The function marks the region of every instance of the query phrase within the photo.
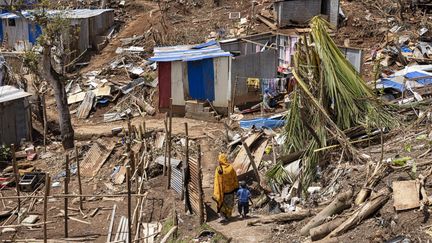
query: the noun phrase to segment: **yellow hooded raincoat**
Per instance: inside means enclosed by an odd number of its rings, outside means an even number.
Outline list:
[[[238,189],[239,185],[237,175],[233,167],[228,163],[226,154],[219,154],[219,166],[215,169],[214,189],[213,198],[217,204],[217,211],[223,214],[228,217],[232,215],[232,211],[234,207],[234,192]]]

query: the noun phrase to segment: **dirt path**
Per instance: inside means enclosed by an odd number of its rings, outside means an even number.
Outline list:
[[[172,121],[173,134],[175,135],[184,133],[184,123],[187,122],[189,126],[189,134],[191,138],[195,138],[207,135],[213,132],[218,130],[223,129],[222,123],[213,123],[190,119],[184,118],[178,118],[174,117]],[[77,138],[86,138],[106,136],[110,136],[112,129],[120,127],[127,129],[128,126],[126,121],[117,121],[119,122],[106,123],[92,124],[78,125],[74,125],[75,134]],[[135,118],[131,121],[132,125],[136,126],[142,124],[145,120],[147,129],[164,129],[164,123],[163,119],[146,119],[139,117],[140,118]]]
[[[232,239],[231,243],[232,242],[236,243],[253,242],[269,242],[271,232],[268,225],[260,226],[256,226],[250,227],[246,225],[250,221],[258,219],[252,215],[249,219],[242,220],[238,218],[234,218],[232,221],[227,224],[222,224],[216,221],[213,221],[208,223],[211,227],[225,236]]]

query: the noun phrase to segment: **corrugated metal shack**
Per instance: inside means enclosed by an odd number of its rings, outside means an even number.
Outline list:
[[[9,145],[13,143],[16,144],[20,144],[21,140],[31,141],[32,137],[31,136],[32,129],[31,116],[31,111],[29,103],[26,98],[32,95],[12,86],[0,86],[0,144],[5,144]]]
[[[283,33],[274,33],[270,32],[236,39],[232,39],[220,41],[221,48],[225,51],[231,52],[234,56],[232,63],[231,79],[232,81],[233,97],[232,101],[234,105],[241,105],[250,102],[261,101],[260,90],[252,90],[248,89],[247,78],[270,79],[277,78],[278,73],[292,66],[292,59],[295,52],[295,45],[299,39],[299,34],[294,30],[287,30]],[[361,72],[362,62],[362,50],[353,48],[339,47],[345,56],[359,73]]]
[[[159,110],[163,111],[169,109],[170,99],[172,97],[173,107],[173,112],[177,114],[185,114],[186,100],[210,101],[217,110],[222,112],[226,112],[231,98],[231,80],[230,76],[231,68],[231,54],[222,50],[216,41],[212,41],[196,46],[184,46],[158,47],[154,49],[154,55],[150,60],[158,63],[159,95]]]
[[[329,21],[334,25],[337,26],[338,21],[339,9],[339,0],[274,0],[274,10],[275,18],[279,27],[294,26],[301,26],[306,25],[311,18],[315,16],[320,14],[328,16]]]
[[[276,44],[277,36],[269,32],[261,34],[245,37],[238,39],[232,39],[220,41],[221,48],[225,51],[228,51],[235,55],[232,61],[232,68],[231,75],[233,94],[232,105],[241,105],[250,102],[261,101],[261,90],[257,89],[253,90],[248,89],[247,80],[249,78],[269,79],[277,77],[277,69],[278,65],[277,58],[278,57]]]
[[[70,20],[70,33],[62,33],[66,42],[66,49],[70,50],[67,58],[66,63],[76,58],[90,48],[97,50],[99,49],[99,44],[103,41],[105,33],[114,25],[114,10],[110,9],[77,9],[73,10],[50,10],[46,13],[51,16],[59,16]],[[41,34],[43,30],[38,26],[33,24],[28,20],[32,15],[32,11],[23,11],[22,14],[27,18],[23,18],[11,13],[6,13],[0,14],[0,18],[2,22],[0,26],[0,38],[7,48],[13,49],[19,51],[28,50],[35,44],[37,39]]]

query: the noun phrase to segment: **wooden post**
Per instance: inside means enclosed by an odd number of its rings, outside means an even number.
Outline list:
[[[20,179],[18,167],[16,159],[16,154],[15,156],[16,150],[16,148],[14,144],[11,144],[12,153],[13,163],[13,168],[15,180],[17,196],[20,197],[19,181]],[[18,199],[18,206],[17,204],[18,215],[19,215],[21,208],[21,201],[19,197]]]
[[[167,174],[167,168],[166,170],[167,165],[168,149],[168,140],[169,136],[168,125],[168,116],[167,114],[164,121],[165,129],[165,136],[166,136],[165,140],[164,157],[163,174],[165,177]]]
[[[44,233],[44,243],[47,243],[47,208],[48,198],[50,191],[50,187],[51,185],[49,173],[46,173],[45,178],[45,191],[43,205],[43,219],[44,223],[43,227]]]
[[[171,159],[172,141],[172,98],[170,98],[169,117],[169,129],[168,142],[168,166],[167,171],[168,169],[167,177],[168,175],[167,182],[167,189],[170,189],[171,177],[172,170],[171,165]]]
[[[132,233],[131,230],[132,229],[131,224],[131,170],[130,166],[126,166],[127,171],[126,175],[127,183],[127,194],[128,192],[127,201],[127,212],[128,214],[127,224],[128,233],[127,231],[128,237],[126,242],[130,242]]]
[[[69,166],[69,157],[70,156],[66,155],[65,165],[65,169],[66,175],[64,182],[64,194],[67,195],[68,195],[68,187],[70,175]],[[64,230],[65,238],[68,238],[68,197],[65,197],[64,200]]]
[[[186,207],[186,197],[187,197],[186,193],[188,181],[189,155],[189,146],[188,127],[188,123],[184,122],[185,128],[185,152],[184,150],[185,156],[185,160],[183,166],[183,192],[181,196],[181,200],[185,200],[185,205]]]
[[[78,149],[79,148],[75,147],[75,152],[77,168],[77,173],[79,190],[79,194],[82,195],[82,185],[80,171],[80,165],[79,158]],[[79,208],[81,212],[83,209],[83,198],[81,197],[79,197]]]
[[[197,162],[198,172],[199,180],[198,178],[199,203],[199,220],[200,224],[203,224],[204,222],[204,205],[203,194],[202,181],[202,177],[201,158],[201,145],[198,145],[198,157]]]
[[[255,161],[250,150],[248,146],[245,142],[245,138],[243,136],[241,139],[243,147],[245,148],[246,152],[254,171],[256,179],[258,183],[259,185],[260,183],[260,178],[257,166],[256,167]]]
[[[47,125],[47,121],[46,108],[45,93],[44,93],[41,98],[42,105],[43,117],[43,138],[44,150],[46,153],[46,147]]]

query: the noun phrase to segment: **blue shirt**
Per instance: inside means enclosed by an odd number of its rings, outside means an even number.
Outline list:
[[[237,192],[237,196],[239,199],[240,203],[248,203],[249,199],[251,196],[251,195],[250,191],[246,188],[240,188]]]

